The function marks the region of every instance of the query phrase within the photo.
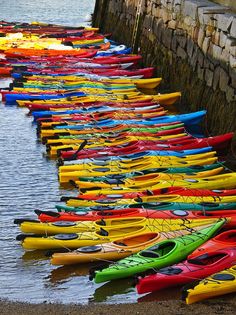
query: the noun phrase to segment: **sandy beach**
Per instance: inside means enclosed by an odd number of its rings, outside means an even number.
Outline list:
[[[106,315],[113,314],[126,315],[135,314],[140,315],[144,314],[151,315],[161,315],[165,314],[176,315],[183,315],[188,314],[195,315],[206,314],[210,315],[219,314],[235,314],[236,304],[235,295],[232,294],[227,296],[198,303],[191,305],[187,305],[181,301],[148,302],[129,304],[110,305],[106,304],[93,304],[88,306],[78,305],[49,304],[45,303],[39,304],[32,304],[4,301],[0,301],[0,315],[17,315],[21,314],[28,315],[43,315],[47,314],[54,315]]]

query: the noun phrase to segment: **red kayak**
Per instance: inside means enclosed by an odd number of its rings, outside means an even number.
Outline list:
[[[202,279],[210,275],[230,267],[235,264],[236,260],[236,247],[232,248],[227,248],[196,256],[194,259],[189,258],[183,262],[175,265],[158,270],[158,272],[152,275],[149,275],[143,278],[139,277],[137,281],[136,289],[139,294],[151,292],[175,286],[183,285],[193,281],[197,279]]]
[[[93,221],[101,219],[112,218],[135,217],[142,217],[156,219],[178,219],[180,218],[184,220],[193,219],[205,219],[206,217],[217,218],[229,218],[229,220],[224,227],[231,228],[236,228],[236,210],[227,210],[207,212],[197,211],[172,210],[160,211],[135,208],[132,209],[117,210],[111,211],[100,211],[84,212],[76,214],[75,213],[63,212],[58,213],[56,212],[47,212],[36,210],[40,221],[44,222],[67,221]]]
[[[89,62],[97,63],[102,64],[127,63],[131,62],[136,63],[138,63],[142,58],[142,56],[141,55],[125,54],[120,54],[122,55],[113,56],[107,57],[109,56],[102,56],[96,57],[92,59],[84,58],[83,60],[79,60],[83,58],[78,58],[78,61]]]
[[[22,62],[27,62],[32,61],[40,63],[47,63],[53,65],[57,64],[59,62],[64,63],[62,64],[69,63],[75,63],[80,62],[104,64],[108,64],[131,63],[136,64],[142,59],[142,55],[131,55],[133,54],[128,55],[124,54],[113,56],[104,56],[94,57],[96,53],[94,52],[87,52],[84,54],[76,57],[70,56],[45,56],[40,58],[36,56],[32,56],[31,58],[27,58],[27,57],[21,59]],[[36,78],[32,79],[36,81]]]
[[[231,142],[234,133],[232,132],[226,134],[212,137],[204,138],[194,138],[191,136],[184,137],[171,139],[163,141],[164,140],[154,141],[137,141],[131,142],[124,146],[125,147],[118,146],[101,148],[101,150],[85,149],[78,152],[75,150],[62,151],[60,157],[63,159],[69,159],[72,155],[75,159],[76,154],[77,159],[97,157],[106,156],[119,156],[128,154],[133,153],[142,152],[148,150],[168,150],[172,151],[178,150],[178,151],[190,149],[201,148],[205,147],[210,146],[216,151],[220,151],[227,148]]]
[[[39,101],[32,101],[26,105],[30,111],[49,110],[55,108],[70,108],[74,109],[77,108],[77,109],[90,107],[91,104],[94,104],[94,106],[99,105],[120,107],[131,108],[135,107],[135,108],[139,107],[156,105],[157,104],[152,101],[140,102],[136,101],[133,103],[114,103],[96,102],[92,102],[94,103],[88,102],[84,103],[77,101],[70,104],[53,104],[43,103]]]
[[[193,252],[189,257],[192,259],[201,254],[202,255],[216,250],[221,249],[228,247],[236,247],[236,230],[228,230],[230,231],[225,231],[211,239],[204,244]]]
[[[54,115],[52,113],[52,117],[48,117],[46,116],[42,118],[37,119],[37,124],[46,120],[48,122],[65,122],[65,123],[76,120],[79,121],[85,117],[85,119],[91,118],[92,117],[96,119],[103,117],[107,115],[107,114],[110,115],[115,112],[111,110],[99,112],[99,108],[95,111],[95,107],[93,106],[92,108],[94,111],[86,113],[86,110],[84,113],[78,114],[68,114]],[[155,113],[160,112],[164,109],[160,106],[157,107],[153,109],[136,109],[135,112],[137,115],[145,113]],[[128,109],[123,110],[122,108],[117,109],[120,110],[122,115],[126,114],[127,115],[134,112],[133,110],[128,108]]]
[[[176,187],[172,186],[174,187],[169,187],[161,189],[149,190],[148,190],[141,192],[129,192],[121,194],[117,194],[111,195],[112,194],[106,195],[102,194],[96,195],[92,193],[91,194],[89,193],[81,195],[81,194],[76,197],[77,199],[82,200],[89,200],[110,199],[120,199],[118,198],[127,199],[132,199],[144,196],[166,195],[170,195],[175,194],[173,195],[190,196],[214,196],[216,202],[223,196],[231,196],[236,195],[236,189],[222,190],[197,189],[188,188],[184,187]],[[112,181],[116,180],[116,178],[108,178],[107,180],[111,179]]]

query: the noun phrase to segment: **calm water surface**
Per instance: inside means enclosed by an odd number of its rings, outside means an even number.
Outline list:
[[[13,106],[5,106],[0,102],[0,243],[1,247],[0,264],[0,298],[5,298],[13,300],[27,301],[35,303],[44,301],[70,303],[107,302],[114,303],[130,301],[136,301],[138,297],[128,281],[122,281],[115,284],[97,285],[90,281],[87,275],[89,266],[66,268],[62,267],[56,268],[51,266],[42,252],[25,252],[15,239],[20,230],[13,223],[14,217],[33,216],[33,209],[54,209],[54,205],[59,201],[61,196],[72,192],[61,190],[58,185],[56,162],[48,160],[43,156],[44,148],[36,139],[35,127],[32,123],[32,118],[27,116],[27,110]],[[0,2],[0,19],[12,21],[24,21],[28,22],[36,20],[51,23],[58,23],[68,25],[86,25],[84,18],[93,11],[94,1],[80,0],[43,0],[39,1],[25,0],[9,0]],[[0,80],[0,87],[6,85],[6,81]]]

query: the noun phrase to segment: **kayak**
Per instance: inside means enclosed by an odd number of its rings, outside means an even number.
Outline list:
[[[226,268],[230,267],[235,263],[236,257],[236,248],[224,248],[226,249],[217,250],[204,254],[200,254],[193,259],[188,257],[184,262],[167,267],[159,270],[156,274],[145,276],[147,277],[137,279],[137,283],[136,288],[138,293],[141,294],[151,292],[168,288],[175,286],[184,285],[198,279],[200,280],[212,274],[220,271]]]
[[[162,108],[160,105],[153,102],[133,103],[129,104],[121,103],[111,103],[111,102],[103,104],[96,101],[94,104],[86,104],[81,108],[64,110],[63,108],[60,110],[54,111],[56,110],[44,110],[44,103],[40,109],[40,104],[33,102],[27,106],[32,112],[33,117],[35,122],[36,122],[42,123],[46,120],[51,119],[49,118],[56,119],[60,119],[64,116],[68,117],[69,116],[84,113],[102,112],[108,110],[106,109],[112,110],[116,110],[116,108],[123,111],[128,111],[135,110],[139,111],[143,109],[154,108]],[[125,130],[129,129],[129,126],[125,127],[121,130]],[[168,124],[159,124],[159,126],[165,126]],[[176,122],[171,123],[176,125]],[[3,92],[1,89],[1,93]],[[151,127],[146,127],[149,128]]]
[[[185,229],[191,229],[208,224],[213,224],[218,226],[220,221],[222,225],[225,220],[211,219],[190,220],[186,221],[180,219],[178,220],[167,220],[168,224],[163,225],[153,225],[149,224],[147,225],[143,224],[137,225],[128,225],[118,228],[114,227],[107,230],[105,226],[101,226],[100,229],[101,230],[78,233],[57,234],[52,236],[44,236],[25,234],[20,234],[15,238],[21,242],[23,248],[32,250],[37,249],[50,249],[63,248],[76,249],[83,246],[91,246],[99,244],[111,242],[125,237],[134,236],[146,233],[153,232],[163,232],[163,228],[166,232],[173,231],[179,231]]]
[[[193,284],[190,288],[190,284],[183,292],[182,299],[186,301],[187,304],[191,304],[202,300],[226,294],[236,292],[236,265],[232,266],[232,267],[216,273],[204,279],[197,284]]]
[[[236,230],[229,230],[224,232],[223,232],[213,238],[197,249],[190,255],[190,258],[193,259],[200,254],[202,255],[206,253],[208,253],[215,250],[222,249],[230,247],[235,247],[236,245]]]
[[[129,205],[133,204],[136,209],[138,206],[142,208],[142,204],[145,203],[145,208],[149,207],[151,203],[155,205],[154,206],[164,202],[170,206],[170,203],[201,203],[204,208],[204,203],[207,203],[206,206],[210,203],[215,203],[217,199],[217,204],[224,203],[234,203],[235,205],[236,200],[236,196],[224,196],[216,198],[213,196],[183,196],[176,194],[171,195],[165,195],[145,196],[132,199],[113,199],[109,198],[93,200],[82,200],[78,198],[74,197],[67,197],[66,202],[67,206],[76,207],[80,207],[103,206],[110,206],[115,207],[125,205]],[[114,190],[113,193],[114,195]]]
[[[162,136],[174,135],[184,133],[184,127],[182,126],[178,127],[176,124],[176,128],[174,127],[164,130],[156,131],[158,132],[140,131],[130,131],[119,133],[114,134],[104,133],[97,133],[91,134],[91,133],[80,135],[70,135],[62,137],[60,134],[56,135],[54,139],[48,137],[48,138],[44,139],[44,143],[42,143],[48,146],[57,145],[66,145],[77,144],[85,140],[89,140],[93,141],[100,142],[104,141],[104,138],[113,140],[116,136],[117,139],[121,137],[123,138],[130,137],[137,137],[137,140],[143,140],[144,137],[150,138],[153,137],[157,139]],[[159,114],[163,114],[165,112],[159,112]],[[119,118],[123,119],[121,114]],[[87,115],[89,120],[90,115]],[[57,125],[61,123],[59,122],[58,121]],[[209,145],[208,148],[212,148]],[[82,118],[84,117],[78,117],[80,118],[78,119]],[[87,120],[87,118],[84,119]],[[132,150],[131,153],[132,155]]]
[[[144,209],[157,210],[163,211],[166,210],[170,210],[175,211],[173,210],[198,211],[203,211],[201,212],[207,211],[232,210],[236,210],[236,202],[225,203],[209,202],[192,203],[176,202],[156,202],[138,203],[134,204],[130,204],[126,205],[124,204],[119,206],[105,205],[102,204],[89,207],[76,207],[65,205],[55,205],[55,208],[60,212],[70,212],[77,213],[93,211],[112,211],[128,209],[135,209],[140,208]],[[72,197],[62,197],[63,201],[67,201],[74,198]]]
[[[124,258],[138,252],[151,245],[161,241],[168,238],[174,237],[177,235],[173,232],[163,233],[150,233],[142,234],[137,236],[127,237],[122,238],[116,241],[99,245],[85,247],[81,247],[74,251],[66,253],[55,253],[52,255],[51,262],[54,265],[67,265],[85,263],[101,261],[105,260],[114,261]],[[190,233],[186,230],[180,231],[180,233],[182,234]]]
[[[82,194],[83,195],[79,194],[75,198],[75,199],[84,200],[88,200],[111,199],[131,199],[140,197],[145,196],[164,195],[179,194],[177,195],[188,196],[214,196],[216,201],[217,197],[226,196],[232,196],[236,194],[236,189],[226,190],[220,190],[198,189],[193,189],[185,187],[181,187],[173,186],[172,187],[164,188],[165,189],[148,190],[141,192],[136,192],[121,194],[113,194],[105,195],[101,194],[97,195],[92,193]],[[119,179],[119,177],[118,176],[113,179]],[[63,198],[65,200],[61,200],[61,201],[65,201],[67,200]]]
[[[188,134],[184,133],[175,134],[171,135],[154,137],[153,135],[149,137],[143,136],[132,136],[122,137],[115,139],[105,139],[101,138],[95,139],[91,139],[87,140],[86,144],[86,148],[91,148],[91,149],[100,147],[102,152],[103,147],[111,147],[111,151],[115,147],[121,146],[123,145],[127,146],[127,144],[133,141],[138,141],[143,142],[147,145],[151,145],[155,146],[157,150],[164,150],[161,145],[163,141],[184,137]],[[80,149],[80,145],[84,143],[84,140],[80,139],[76,139],[73,143],[59,145],[47,146],[47,154],[51,156],[57,156],[57,152],[61,150],[66,150],[70,149],[76,150]],[[186,146],[181,146],[185,148],[180,148],[180,150],[185,149],[191,149],[191,144]],[[170,145],[169,151],[175,150],[176,145]],[[41,130],[49,132],[50,130],[52,131],[55,129],[45,129]],[[206,145],[200,145],[201,148]]]
[[[126,167],[133,166],[137,164],[146,163],[148,162],[152,165],[159,162],[159,163],[169,161],[177,162],[182,161],[188,161],[205,159],[214,157],[216,155],[216,151],[209,151],[207,147],[207,149],[201,149],[197,152],[194,150],[186,151],[194,154],[187,155],[177,154],[173,153],[173,155],[167,155],[173,151],[167,151],[166,156],[164,152],[163,156],[161,150],[160,155],[154,155],[140,156],[138,155],[132,159],[126,159],[124,158],[119,160],[115,156],[114,160],[109,157],[107,161],[104,157],[99,158],[85,159],[81,159],[81,163],[77,163],[69,165],[60,166],[59,171],[62,173],[84,170],[85,168],[89,169],[92,167],[102,166],[105,167]],[[88,160],[89,162],[85,161]],[[155,168],[155,166],[152,167]]]
[[[166,149],[161,147],[163,146],[158,145],[158,141],[163,141],[183,137],[187,134],[181,133],[184,129],[180,128],[176,132],[179,131],[181,132],[176,133],[175,130],[165,132],[157,133],[157,137],[155,134],[146,135],[142,133],[139,135],[133,135],[132,133],[124,136],[118,137],[115,139],[107,137],[109,139],[105,139],[101,136],[92,138],[84,136],[87,140],[86,147],[91,149],[101,147],[101,152],[104,147],[113,147],[126,144],[132,141],[146,141],[147,144],[155,146],[156,144],[156,149],[161,152],[156,152],[157,156],[162,154],[160,153]],[[85,139],[67,139],[63,141],[58,141],[58,140],[53,143],[47,143],[47,154],[51,156],[57,156],[57,152],[61,150],[65,150],[69,149],[78,150],[81,144],[84,143]],[[173,151],[175,149],[173,145],[169,151]],[[43,129],[43,131],[48,130],[54,131],[52,129]],[[126,159],[129,159],[128,155]],[[188,147],[185,148],[188,149]],[[171,152],[168,153],[171,154]]]
[[[106,229],[108,231],[111,229],[116,228],[118,229],[127,226],[152,226],[154,231],[161,231],[166,232],[175,230],[179,230],[181,226],[184,227],[185,225],[185,217],[181,218],[181,216],[172,216],[172,217],[167,214],[166,217],[161,218],[155,217],[141,217],[137,216],[129,217],[108,218],[96,220],[88,221],[65,221],[45,222],[41,222],[36,220],[26,219],[15,219],[14,223],[19,225],[20,230],[24,233],[31,233],[39,235],[47,235],[79,233],[84,232],[95,231],[99,231],[101,227]],[[199,216],[192,217],[194,218],[189,218],[189,226],[197,224],[200,220],[207,223],[219,219],[213,216],[211,218]]]
[[[231,189],[235,188],[236,182],[236,173],[228,173],[230,174],[211,175],[213,176],[200,178],[186,176],[182,179],[176,175],[171,178],[171,176],[167,179],[159,179],[157,178],[150,181],[139,182],[135,182],[135,184],[126,187],[121,185],[114,185],[116,186],[106,188],[100,187],[98,182],[97,187],[93,185],[92,192],[95,194],[109,194],[127,192],[139,191],[140,192],[147,190],[152,190],[175,186],[194,188],[220,189]],[[61,174],[59,174],[60,178],[60,182],[66,182],[66,178],[70,180],[75,178],[79,171],[77,172],[68,172]],[[79,188],[81,192],[87,192],[86,188]]]
[[[202,120],[206,113],[206,111],[199,111],[191,113],[187,114],[173,115],[168,115],[157,118],[159,119],[140,120],[136,120],[132,119],[121,122],[127,126],[130,125],[135,125],[152,126],[158,124],[166,123],[181,122],[188,126],[189,125],[196,124],[200,122]],[[104,128],[109,122],[109,127],[115,126],[115,125],[119,124],[119,121],[113,120],[109,120],[104,122]],[[84,124],[79,127],[83,129],[89,128],[96,127],[88,124]],[[55,130],[51,130],[55,132],[65,132],[67,128],[66,129],[67,126],[64,127],[66,128],[58,128]],[[41,134],[41,137],[45,136],[49,136],[53,135],[52,131],[49,135],[49,133]],[[69,129],[73,129],[71,125]]]
[[[80,158],[82,159],[73,160],[73,162],[69,163],[64,163],[62,159],[62,162],[66,165],[64,166],[69,165],[64,169],[73,169],[73,166],[68,166],[70,165],[90,163],[101,163],[106,164],[106,165],[110,163],[114,164],[120,162],[124,162],[129,163],[133,161],[141,161],[150,158],[154,159],[158,159],[160,155],[161,156],[170,156],[170,158],[174,159],[174,157],[179,158],[184,158],[188,159],[192,158],[195,159],[200,158],[202,153],[203,154],[209,152],[213,155],[215,155],[210,151],[212,151],[212,147],[203,147],[205,148],[201,148],[189,150],[174,151],[162,150],[159,151],[149,150],[138,153],[135,153],[123,156],[122,155],[118,156],[104,157],[101,156],[96,158]],[[116,161],[118,162],[113,162]]]
[[[159,162],[155,162],[155,164],[150,164],[150,162],[133,164],[132,166],[127,166],[122,168],[113,166],[111,167],[105,167],[97,166],[93,168],[76,171],[59,173],[59,182],[67,182],[71,179],[75,179],[81,177],[100,176],[104,176],[118,174],[123,174],[130,173],[133,171],[142,171],[152,168],[173,168],[188,167],[192,167],[195,165],[199,166],[213,164],[217,162],[217,157],[205,158],[206,159],[186,160],[182,159],[176,160],[166,159],[166,161],[160,158]],[[171,186],[177,186],[177,182],[176,184]],[[155,188],[160,188],[159,186]],[[167,187],[169,186],[171,185],[167,185]],[[194,187],[197,188],[199,187]]]
[[[236,210],[232,210],[212,211],[209,212],[205,211],[195,211],[173,210],[169,210],[160,211],[152,210],[137,208],[132,209],[114,210],[94,211],[88,212],[84,211],[77,214],[72,212],[59,212],[34,210],[38,217],[41,222],[49,223],[47,222],[68,221],[74,222],[77,221],[95,221],[101,219],[116,218],[139,217],[144,217],[148,219],[176,219],[180,218],[185,219],[225,218],[230,219],[225,226],[225,228],[236,228]],[[44,229],[47,231],[47,228]]]
[[[17,100],[38,99],[44,100],[49,99],[54,99],[65,98],[65,96],[69,97],[76,96],[80,97],[86,95],[82,92],[65,92],[67,93],[59,94],[39,94],[33,93],[31,94],[27,93],[9,94],[11,93],[5,94],[5,96],[6,104],[11,105],[15,105]]]
[[[86,145],[86,150],[82,149],[74,150],[71,148],[66,152],[61,152],[60,156],[64,159],[72,159],[93,158],[99,158],[103,157],[108,159],[110,155],[111,156],[116,156],[116,155],[129,157],[129,154],[139,153],[145,151],[149,150],[156,151],[171,151],[175,150],[178,151],[194,149],[206,147],[211,147],[218,151],[219,153],[227,148],[231,140],[231,135],[223,135],[210,138],[206,138],[194,139],[188,136],[186,136],[176,139],[168,139],[168,144],[164,141],[160,141],[156,139],[156,142],[148,143],[138,140],[131,142],[129,142],[127,146],[121,147],[112,146],[106,147],[101,147],[99,151],[92,148],[88,150]],[[60,136],[60,134],[56,134],[53,136]],[[64,135],[67,135],[67,130],[66,132]]]
[[[111,189],[114,187],[121,187],[125,188],[132,187],[140,187],[141,184],[148,185],[153,182],[153,183],[158,182],[162,180],[175,180],[179,179],[182,180],[186,178],[199,178],[208,177],[219,174],[223,169],[222,167],[204,172],[197,172],[191,175],[190,174],[180,173],[169,174],[167,173],[156,173],[138,176],[132,178],[124,179],[107,179],[104,181],[94,181],[88,182],[90,181],[76,180],[75,179],[74,184],[79,190],[83,189],[83,192],[87,190],[100,189],[106,188]]]
[[[147,271],[151,269],[154,271],[181,261],[187,257],[190,253],[214,235],[224,224],[226,220],[221,220],[211,226],[190,234],[167,240],[162,241],[143,250],[136,254],[130,256],[110,265],[110,266],[104,269],[93,272],[90,276],[94,278],[95,282],[98,283],[118,279],[130,277]]]

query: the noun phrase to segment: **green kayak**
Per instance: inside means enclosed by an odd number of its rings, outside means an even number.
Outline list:
[[[61,136],[59,135],[58,139],[88,139],[93,138],[97,136],[99,137],[103,136],[106,137],[112,136],[114,139],[118,134],[119,136],[124,132],[129,132],[133,133],[138,132],[144,132],[155,133],[166,130],[170,130],[182,127],[185,125],[182,123],[178,123],[176,124],[163,126],[161,127],[154,127],[156,128],[150,127],[139,127],[141,128],[135,127],[129,128],[126,126],[121,130],[119,130],[118,132],[114,132],[94,133],[90,133],[78,135],[69,135]]]
[[[159,269],[179,262],[183,260],[192,252],[202,244],[208,240],[225,224],[226,220],[221,218],[218,222],[208,227],[188,235],[186,235],[172,239],[162,241],[137,253],[110,265],[110,266],[104,269],[92,272],[90,278],[94,278],[95,282],[98,283],[104,282],[116,279],[125,278],[142,273],[152,268],[154,272]]]
[[[236,209],[236,203],[219,203],[209,202],[195,203],[197,204],[191,203],[165,202],[150,202],[148,203],[138,203],[129,205],[111,206],[107,205],[102,205],[87,207],[72,207],[65,205],[57,205],[55,206],[58,212],[78,212],[93,211],[116,210],[125,209],[138,208],[142,208],[154,210],[161,210],[159,211],[168,210],[180,210],[203,211],[208,211],[225,210],[229,210]]]

